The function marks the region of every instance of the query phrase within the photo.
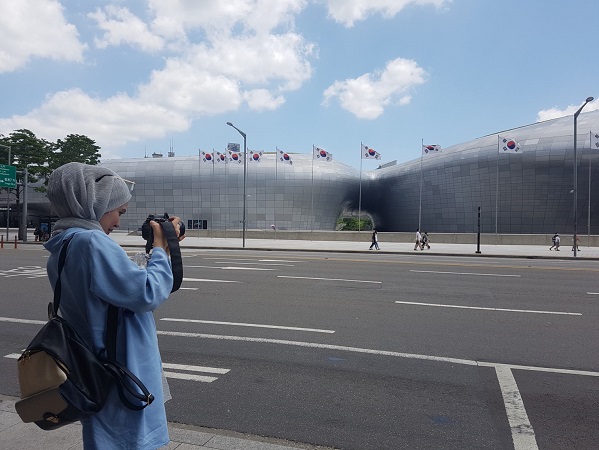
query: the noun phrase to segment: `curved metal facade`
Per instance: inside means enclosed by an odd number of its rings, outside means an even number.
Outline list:
[[[574,186],[573,117],[568,116],[499,133],[519,142],[521,150],[518,154],[499,153],[498,138],[495,134],[443,149],[441,153],[425,155],[422,159],[422,190],[421,229],[431,232],[477,232],[478,207],[481,207],[481,232],[509,234],[572,232],[574,227],[574,196],[571,192]],[[382,231],[411,231],[418,227],[419,220],[421,164],[420,159],[377,171],[366,202],[362,199],[377,220],[376,227]],[[578,187],[577,230],[581,233],[599,234],[599,148],[590,149],[590,132],[599,133],[599,111],[579,115],[577,125]],[[589,199],[590,203],[590,230],[588,226]],[[591,182],[589,197],[589,178]]]
[[[124,178],[135,181],[134,194],[126,214],[121,222],[121,229],[137,229],[149,213],[168,213],[180,216],[186,225],[190,225],[190,221],[205,221],[207,229],[241,229],[243,216],[243,164],[203,162],[199,157],[170,157],[106,161],[103,165],[112,168]],[[309,230],[334,229],[338,218],[352,196],[358,196],[359,171],[333,160],[329,162],[312,161],[311,155],[292,155],[292,164],[277,162],[274,154],[264,154],[259,162],[248,162],[246,182],[246,229],[268,229],[273,225],[282,230]]]
[[[499,153],[497,133],[447,148],[440,152],[390,167],[362,173],[335,160],[329,162],[313,161],[311,154],[292,154],[292,165],[277,161],[275,154],[265,154],[259,163],[248,161],[246,184],[247,196],[247,229],[268,229],[274,224],[280,230],[334,230],[337,218],[345,210],[358,211],[360,191],[362,214],[371,216],[379,231],[412,231],[419,227],[427,232],[468,233],[477,231],[478,207],[481,207],[481,233],[515,234],[573,232],[573,117],[569,116],[501,132],[502,136],[517,140],[522,150],[516,154]],[[137,229],[149,213],[178,214],[187,224],[204,220],[208,229],[241,229],[243,213],[243,164],[203,162],[199,157],[169,157],[105,161],[104,165],[136,183],[134,195],[120,226],[124,229]],[[599,134],[599,111],[580,114],[578,118],[578,231],[599,234],[599,148],[590,150],[590,130]],[[31,215],[47,213],[47,200],[34,193],[30,207]],[[591,213],[588,227],[589,203]]]

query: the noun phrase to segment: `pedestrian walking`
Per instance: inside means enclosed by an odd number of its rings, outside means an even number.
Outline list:
[[[422,236],[419,229],[417,229],[416,232],[415,241],[415,245],[414,250],[420,249],[420,250],[424,249],[422,247]]]
[[[556,251],[559,251],[560,241],[560,237],[558,233],[554,233],[556,234],[552,237],[552,244],[554,244],[550,247],[550,251],[555,248]]]
[[[430,241],[427,232],[424,232],[422,235],[422,248],[423,250],[425,246],[428,249],[430,249]]]
[[[371,245],[368,250],[372,250],[373,248],[373,247],[377,249],[375,250],[380,250],[378,243],[378,234],[376,230],[373,230],[372,236],[371,239]]]
[[[582,241],[580,239],[577,235],[576,238],[576,250],[579,251],[580,251],[579,247],[579,243]],[[573,242],[572,251],[574,251],[574,237],[572,238]]]
[[[123,405],[115,387],[109,396],[102,410],[82,421],[83,449],[154,449],[167,445],[169,440],[165,409],[162,366],[153,311],[168,299],[174,280],[169,261],[168,246],[162,227],[156,222],[150,221],[154,237],[152,253],[146,267],[141,268],[131,260],[123,248],[108,236],[120,223],[120,216],[127,211],[133,185],[108,168],[72,162],[57,168],[49,177],[47,196],[59,220],[55,223],[52,236],[44,246],[50,253],[47,263],[48,276],[52,287],[56,285],[61,250],[68,240],[69,245],[61,276],[62,291],[60,312],[79,334],[87,338],[99,357],[106,356],[107,312],[110,304],[119,308],[117,329],[118,337],[116,352],[117,360],[135,374],[154,396],[154,401],[142,410],[134,411]],[[178,236],[180,231],[180,218],[173,216],[172,221]]]
[[[34,234],[35,238],[35,242],[41,241],[42,233],[42,231],[40,227],[35,227],[33,234]]]

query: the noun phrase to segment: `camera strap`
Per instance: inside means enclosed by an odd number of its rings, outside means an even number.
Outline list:
[[[172,272],[173,274],[173,287],[171,292],[177,291],[181,285],[183,277],[183,269],[181,253],[178,238],[173,224],[168,220],[164,222],[159,222],[164,232],[167,242],[170,255]]]

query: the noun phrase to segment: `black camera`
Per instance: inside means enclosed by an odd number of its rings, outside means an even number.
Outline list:
[[[162,217],[157,217],[150,213],[142,225],[141,230],[143,239],[146,240],[146,251],[148,252],[152,248],[154,239],[153,230],[150,224],[150,221],[161,222],[165,222],[169,221],[169,215],[165,212]],[[185,226],[181,221],[180,226],[180,232],[179,236],[183,236],[185,233]]]

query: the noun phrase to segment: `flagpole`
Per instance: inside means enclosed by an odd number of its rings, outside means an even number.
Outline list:
[[[588,181],[589,179],[588,186],[588,224],[587,226],[588,230],[588,234],[587,243],[590,248],[590,231],[591,209],[591,170],[592,152],[589,152],[589,162]],[[592,131],[589,131],[590,140],[589,142],[589,146],[592,150]]]
[[[362,143],[361,141],[360,148],[360,168],[359,189],[359,205],[358,226],[358,231],[361,232],[361,199],[362,189],[361,185],[362,177]]]
[[[422,195],[423,173],[422,169],[423,159],[423,147],[424,149],[423,138],[421,141],[421,148],[420,169],[420,183],[419,204],[419,208],[418,227],[419,231],[421,227],[421,223],[422,201]]]
[[[498,205],[499,183],[499,173],[498,169],[499,155],[500,155],[499,150],[500,137],[498,134],[497,139],[497,147],[496,168],[496,199],[495,214],[495,233],[497,236],[498,232]]]
[[[224,154],[225,154],[225,177],[226,199],[226,211],[227,209],[225,225],[224,227],[225,231],[225,240],[227,237],[227,230],[228,222],[230,218],[229,203],[229,195],[228,186],[229,182],[228,177],[228,162],[227,149]]]
[[[276,238],[276,227],[277,223],[276,218],[276,209],[277,211],[276,204],[277,187],[278,177],[278,169],[279,151],[278,147],[275,147],[275,191],[273,194],[273,223],[275,226],[275,240]]]
[[[212,205],[212,187],[210,190],[210,229],[214,231],[214,208]],[[216,184],[214,180],[214,162],[216,154],[215,150],[214,152],[214,147],[212,147],[212,186],[216,186]]]
[[[201,217],[202,198],[201,193],[201,149],[198,149],[198,221],[197,219],[198,226],[197,230],[201,229],[200,223]]]
[[[312,173],[311,194],[311,240],[312,238],[312,234],[314,226],[314,210],[313,206],[314,190],[314,146],[313,144],[312,161]]]

